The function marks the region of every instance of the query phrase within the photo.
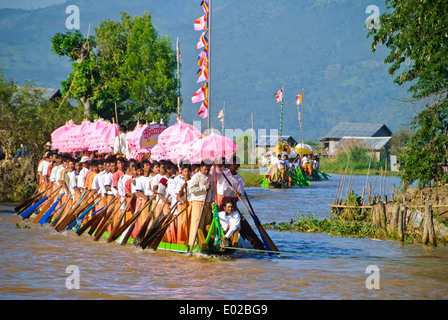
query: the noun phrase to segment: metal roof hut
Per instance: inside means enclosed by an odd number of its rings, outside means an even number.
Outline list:
[[[340,123],[332,128],[324,137],[320,139],[327,155],[334,155],[337,149],[349,140],[354,140],[364,145],[366,149],[373,151],[378,161],[382,152],[384,152],[387,156],[390,146],[390,142],[392,131],[384,124],[362,123]]]

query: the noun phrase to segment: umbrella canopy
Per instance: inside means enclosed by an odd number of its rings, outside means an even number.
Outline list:
[[[159,161],[161,160],[165,160],[166,158],[166,151],[161,145],[157,144],[151,150],[151,160]]]
[[[161,133],[159,134],[158,139],[158,144],[167,147],[171,145],[187,144],[194,142],[200,138],[202,134],[197,128],[191,125],[181,121],[167,128]]]
[[[295,150],[299,155],[301,154],[303,154],[307,155],[312,154],[313,150],[312,147],[306,144],[305,144],[300,143],[295,146]]]
[[[140,144],[141,134],[145,129],[148,125],[137,125],[137,127],[132,131],[127,133],[126,135],[126,139],[131,152],[132,153],[136,153],[138,152],[140,148]]]
[[[53,148],[60,150],[61,152],[65,152],[67,148],[67,144],[66,142],[68,138],[70,131],[72,128],[74,124],[75,123],[71,120],[64,125],[56,129],[51,135],[52,144]]]
[[[236,144],[230,139],[226,137],[216,134],[212,134],[208,136],[198,140],[192,144],[190,150],[192,155],[190,161],[194,162],[207,161],[205,160],[214,161],[220,160],[223,158],[230,160],[237,149]]]

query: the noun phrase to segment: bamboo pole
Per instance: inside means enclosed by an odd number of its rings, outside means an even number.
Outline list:
[[[383,195],[382,196],[383,184],[383,169],[384,168],[380,167],[380,193],[379,191],[380,199],[381,202],[381,199]]]
[[[334,201],[334,204],[338,203],[337,202],[339,191],[340,185],[342,174],[342,169],[341,167],[340,172],[338,182],[337,188]]]
[[[400,241],[404,241],[404,220],[405,208],[402,204],[399,209],[398,216],[398,223],[397,227],[399,239]]]

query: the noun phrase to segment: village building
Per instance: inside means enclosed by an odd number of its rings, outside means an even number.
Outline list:
[[[323,155],[331,156],[335,154],[337,150],[349,141],[353,141],[362,145],[369,151],[373,152],[375,158],[379,160],[382,154],[386,156],[389,156],[390,143],[392,132],[385,124],[365,123],[339,123],[334,127],[323,137],[320,140],[323,146]]]

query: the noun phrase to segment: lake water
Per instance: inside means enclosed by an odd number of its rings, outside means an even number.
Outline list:
[[[80,237],[71,231],[60,234],[48,226],[36,226],[29,220],[22,221],[12,210],[17,204],[0,204],[0,299],[177,299],[200,300],[242,299],[247,300],[282,299],[286,300],[309,299],[446,299],[448,295],[448,248],[443,245],[430,247],[419,244],[403,244],[399,242],[339,237],[325,234],[267,231],[281,252],[286,252],[278,256],[237,251],[233,256],[224,258],[197,256],[188,256],[172,252],[141,250],[131,245],[121,246],[117,243],[95,242],[86,233]],[[330,216],[328,204],[333,203],[339,176],[333,175],[329,181],[314,182],[308,189],[269,190],[260,188],[248,188],[247,192],[255,211],[262,223],[288,221],[299,214],[312,214],[322,218]],[[79,270],[80,288],[69,290],[65,283],[71,273],[66,273],[67,266],[74,266]],[[366,182],[365,175],[354,178],[353,189],[360,194]],[[380,289],[368,289],[365,282],[371,274],[377,276],[374,282]],[[399,185],[398,178],[387,178],[389,194],[392,184]],[[370,266],[378,267],[377,272],[365,272]],[[22,227],[26,225],[31,228],[16,228],[16,222]],[[248,222],[254,224],[249,215]]]

